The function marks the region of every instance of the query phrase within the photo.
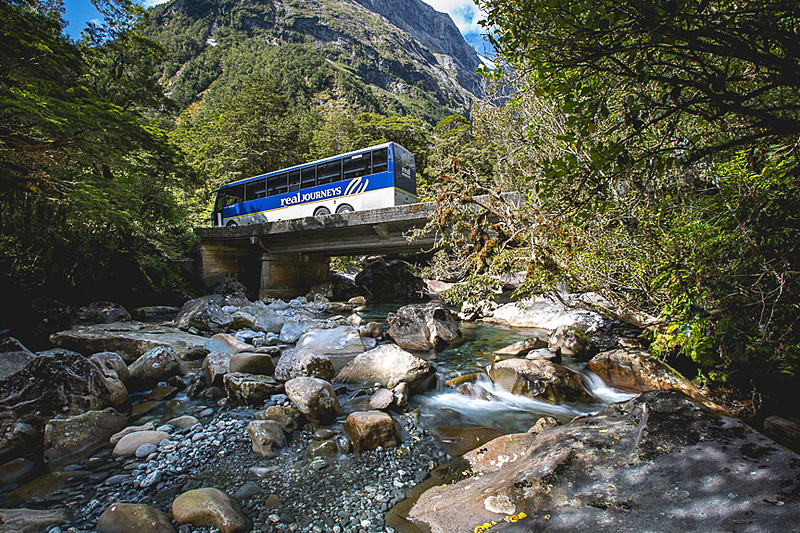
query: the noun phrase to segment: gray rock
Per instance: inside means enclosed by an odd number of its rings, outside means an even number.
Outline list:
[[[298,377],[315,377],[329,381],[334,378],[335,372],[334,365],[327,356],[315,353],[308,350],[299,349],[286,350],[282,353],[274,372],[275,377],[280,380],[285,381]]]
[[[142,354],[156,347],[170,347],[181,357],[187,359],[196,359],[198,355],[207,353],[203,346],[207,338],[186,333],[177,329],[163,326],[156,326],[134,322],[128,322],[90,326],[82,326],[50,335],[51,342],[56,346],[73,350],[88,355],[100,352],[114,352],[122,356],[126,363],[133,362]]]
[[[764,422],[764,433],[783,445],[797,452],[800,448],[800,418],[792,417],[784,417],[773,415],[766,418]]]
[[[258,484],[252,481],[246,481],[233,495],[234,498],[240,501],[243,500],[248,499],[260,493],[262,489]]]
[[[116,446],[117,443],[125,436],[129,434],[134,433],[138,431],[151,431],[155,430],[155,425],[151,422],[138,426],[131,426],[127,427],[116,433],[110,437],[109,442],[112,446]]]
[[[77,313],[77,322],[80,324],[107,324],[129,320],[131,317],[127,310],[119,304],[111,302],[95,302],[79,309]]]
[[[150,506],[142,504],[114,503],[104,510],[98,520],[96,529],[98,533],[175,533],[169,515]]]
[[[393,392],[384,388],[379,388],[371,397],[369,403],[370,410],[385,410],[391,407],[394,403],[395,398]]]
[[[194,426],[201,423],[196,417],[189,415],[184,415],[170,420],[167,423],[167,424],[177,429],[186,429]]]
[[[66,524],[72,520],[72,513],[67,509],[38,510],[21,508],[19,509],[0,509],[0,533],[41,533],[48,530],[48,528],[55,525]]]
[[[340,407],[338,399],[330,383],[321,379],[310,377],[297,377],[285,383],[286,394],[299,411],[315,424],[325,424],[334,421],[339,413]]]
[[[548,346],[548,342],[546,338],[544,339],[537,337],[531,337],[514,343],[494,352],[496,355],[518,357],[525,357],[530,351],[549,347]]]
[[[274,301],[271,305],[267,305],[262,302],[258,301],[241,308],[240,311],[247,313],[255,318],[255,323],[251,329],[262,332],[280,333],[286,319],[284,315],[279,312],[284,309]],[[285,305],[282,301],[281,304]]]
[[[90,411],[67,418],[54,418],[48,421],[44,430],[44,457],[46,462],[54,462],[66,459],[90,451],[99,446],[106,443],[110,436],[124,428],[128,418],[111,408],[100,411]]]
[[[358,355],[339,372],[334,382],[366,384],[380,383],[383,387],[392,389],[402,382],[408,383],[411,391],[417,393],[428,389],[435,381],[435,368],[429,363],[394,345],[381,345],[372,350]]]
[[[230,315],[233,321],[229,328],[234,330],[249,329],[255,327],[257,322],[255,317],[252,315],[243,311],[239,310],[232,313]]]
[[[13,338],[7,338],[0,341],[0,381],[6,380],[10,377],[26,367],[36,356],[17,340]]]
[[[131,364],[129,368],[131,376],[128,386],[130,390],[135,391],[151,389],[159,383],[175,376],[182,376],[188,374],[188,367],[172,349],[167,347],[157,347],[148,351]]]
[[[201,331],[205,331],[215,333],[227,331],[233,322],[232,318],[229,314],[224,312],[218,304],[211,299],[202,299],[191,300],[185,303],[181,309],[176,319],[176,323],[177,327],[184,330],[188,330],[193,327]]]
[[[272,395],[283,392],[283,386],[270,376],[236,373],[230,373],[225,375],[224,380],[225,389],[229,400],[233,405],[260,405]]]
[[[146,321],[170,321],[175,319],[180,311],[180,308],[169,306],[146,306],[135,309],[133,315],[137,320]]]
[[[230,361],[230,372],[235,373],[237,372],[264,375],[270,375],[274,373],[275,369],[275,365],[270,355],[257,353],[241,352],[233,356]]]
[[[342,326],[330,329],[313,329],[304,333],[297,342],[296,348],[299,350],[308,350],[318,354],[333,355],[344,355],[364,352],[365,348],[358,330],[351,326]]]
[[[271,406],[263,411],[258,412],[253,416],[258,420],[271,420],[279,423],[285,434],[289,435],[301,427],[305,422],[303,415],[299,410],[290,407],[280,406]]]
[[[225,375],[230,372],[230,365],[231,355],[223,352],[210,352],[205,358],[203,362],[202,367],[206,384],[210,386],[223,386]]]
[[[201,527],[214,527],[222,533],[244,533],[250,531],[252,527],[252,522],[242,512],[236,501],[229,495],[215,488],[202,488],[183,493],[173,501],[172,510],[175,521],[180,524],[188,524]]]
[[[167,433],[159,431],[137,431],[123,436],[116,445],[112,453],[114,457],[134,456],[140,446],[147,443],[158,446],[164,439],[169,439],[170,435]]]
[[[324,321],[315,320],[305,317],[301,318],[293,318],[285,321],[280,331],[280,341],[286,343],[296,343],[304,332],[317,328],[324,327],[325,323]]]
[[[563,325],[573,325],[588,333],[595,331],[603,325],[603,319],[599,314],[581,309],[568,307],[555,298],[542,297],[506,304],[493,311],[493,319],[508,324],[513,327],[537,328],[552,331]]]
[[[387,322],[389,326],[388,335],[401,347],[408,350],[421,351],[427,351],[435,349],[441,349],[458,339],[461,335],[456,319],[452,313],[440,304],[434,302],[426,304],[415,304],[402,307],[395,313],[390,313],[387,317]]]
[[[234,337],[238,340],[256,347],[261,346],[266,344],[267,334],[261,331],[257,332],[251,329],[242,329],[237,331]]]
[[[544,348],[532,350],[525,356],[526,359],[531,360],[540,359],[549,361],[557,364],[561,364],[563,360],[561,353],[560,348],[556,347],[554,348]]]
[[[205,344],[204,347],[211,353],[224,353],[232,356],[240,352],[248,352],[253,350],[254,346],[238,340],[233,335],[222,333],[213,335]]]
[[[91,360],[98,366],[106,377],[118,379],[124,383],[130,379],[130,372],[123,358],[115,352],[100,352],[91,356]]]
[[[571,356],[578,360],[587,361],[593,357],[598,351],[592,340],[578,327],[574,325],[561,325],[550,335],[549,344],[549,348],[559,348],[562,354]]]
[[[277,455],[277,450],[285,446],[286,442],[283,430],[280,423],[272,420],[257,420],[249,423],[247,428],[249,436],[251,440],[253,452],[257,453],[263,457],[271,458]]]
[[[731,417],[718,417],[701,408],[680,392],[667,391],[647,392],[627,402],[607,406],[596,415],[580,417],[568,424],[521,437],[514,449],[489,446],[482,463],[494,465],[485,472],[446,486],[437,486],[424,492],[409,513],[411,519],[437,532],[470,532],[477,524],[502,522],[503,517],[524,511],[528,515],[506,531],[546,531],[565,532],[602,530],[663,532],[686,531],[730,531],[732,524],[744,524],[749,531],[786,531],[786,521],[800,515],[800,504],[791,496],[800,490],[800,463],[795,455]]]
[[[134,455],[138,458],[144,458],[148,457],[152,453],[158,451],[158,446],[154,444],[150,443],[142,443],[136,450]]]

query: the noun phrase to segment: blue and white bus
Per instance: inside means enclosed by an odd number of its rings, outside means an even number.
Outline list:
[[[398,144],[391,142],[241,180],[221,187],[217,190],[212,217],[212,226],[245,225],[297,218],[371,209],[416,203],[416,173],[414,156]]]

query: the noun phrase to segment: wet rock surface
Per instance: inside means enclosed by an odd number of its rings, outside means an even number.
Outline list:
[[[493,466],[493,470],[445,487],[436,487],[425,492],[411,511],[411,518],[422,523],[436,533],[472,531],[477,526],[510,517],[518,519],[504,523],[503,531],[561,531],[594,530],[625,531],[768,531],[791,530],[800,516],[800,461],[796,455],[780,447],[735,419],[711,414],[677,391],[647,392],[630,401],[608,406],[595,415],[579,418],[571,423],[544,431],[514,445],[516,460]]]
[[[592,397],[586,390],[582,376],[566,367],[551,362],[547,360],[509,359],[491,365],[488,370],[488,374],[494,383],[513,393],[543,400],[552,403],[558,403],[566,401],[575,401],[592,402]]]
[[[413,392],[422,392],[431,386],[435,380],[435,369],[432,364],[392,344],[385,344],[357,356],[340,371],[335,380],[342,383],[365,384],[379,383],[384,387],[392,389],[401,383],[407,383]]]

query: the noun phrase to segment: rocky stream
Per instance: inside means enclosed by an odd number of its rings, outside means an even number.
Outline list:
[[[664,531],[800,531],[800,457],[727,414],[666,364],[652,357],[635,341],[636,330],[579,305],[582,295],[463,310],[460,317],[437,302],[376,307],[359,296],[340,303],[316,294],[291,300],[251,301],[236,291],[189,301],[181,308],[139,308],[132,317],[115,304],[87,308],[81,323],[51,336],[54,349],[33,354],[11,337],[3,341],[0,366],[0,532],[303,532]]]

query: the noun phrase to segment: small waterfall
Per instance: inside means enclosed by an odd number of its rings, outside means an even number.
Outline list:
[[[614,403],[628,400],[636,396],[636,394],[621,392],[606,385],[598,375],[584,368],[581,374],[589,392],[604,403]]]

